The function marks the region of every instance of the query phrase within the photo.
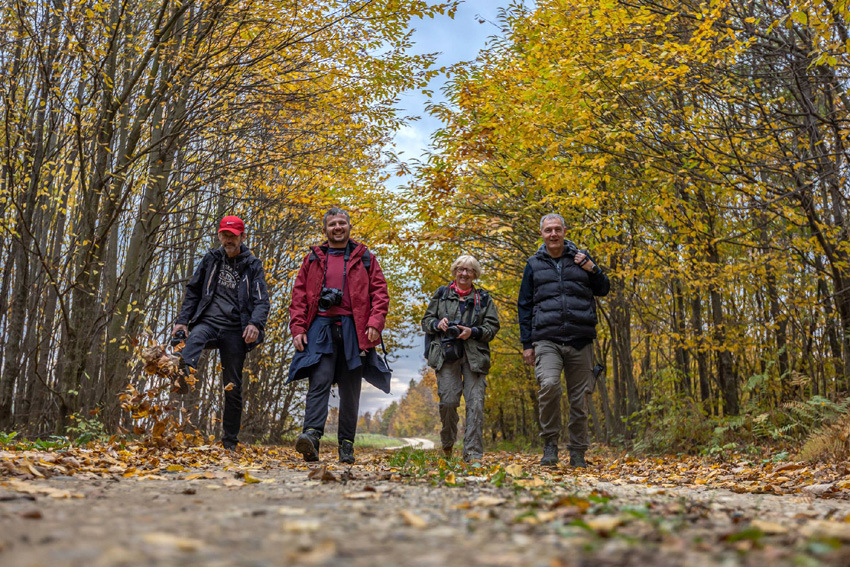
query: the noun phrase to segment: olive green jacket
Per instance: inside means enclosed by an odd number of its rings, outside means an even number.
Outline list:
[[[465,299],[466,307],[459,325],[472,328],[472,336],[464,342],[464,353],[471,370],[478,373],[488,373],[491,365],[489,343],[495,336],[500,328],[499,318],[496,306],[486,290],[474,287],[473,292]],[[442,367],[444,357],[440,342],[444,335],[436,326],[445,316],[451,323],[460,318],[460,299],[457,293],[448,286],[442,286],[434,294],[427,308],[421,323],[423,330],[430,339],[427,351],[428,364],[437,371]]]

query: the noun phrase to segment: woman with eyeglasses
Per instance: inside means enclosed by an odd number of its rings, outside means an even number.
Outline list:
[[[481,265],[472,255],[460,255],[451,266],[452,283],[439,288],[433,295],[421,323],[426,336],[426,354],[429,364],[436,372],[438,388],[442,449],[446,457],[451,457],[457,437],[458,411],[462,394],[466,405],[466,415],[463,446],[463,459],[468,462],[480,460],[483,454],[482,436],[486,379],[491,364],[489,344],[500,328],[498,313],[495,304],[486,290],[476,287],[473,283],[481,274]]]

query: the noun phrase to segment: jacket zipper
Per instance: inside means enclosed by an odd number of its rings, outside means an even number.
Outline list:
[[[260,288],[259,283],[259,281],[256,281],[257,295],[258,302],[260,300],[261,300],[262,297]]]
[[[208,280],[206,291],[206,294],[209,294],[214,275],[216,274],[218,266],[219,265],[215,264]]]

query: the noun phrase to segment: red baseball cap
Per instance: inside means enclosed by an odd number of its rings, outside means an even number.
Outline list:
[[[244,222],[239,217],[230,215],[225,217],[221,220],[218,232],[229,231],[236,235],[240,235],[244,232],[245,228]]]

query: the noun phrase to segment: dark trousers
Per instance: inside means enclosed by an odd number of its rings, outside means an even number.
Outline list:
[[[309,378],[309,385],[306,401],[305,415],[303,431],[313,429],[323,434],[328,414],[328,403],[332,384],[337,383],[340,398],[339,411],[338,441],[348,440],[353,442],[355,437],[358,417],[362,375],[362,365],[354,370],[349,370],[344,355],[342,328],[337,325],[331,325],[331,331],[334,348],[332,353],[323,355]]]
[[[224,392],[223,431],[223,441],[237,443],[241,424],[242,408],[242,381],[243,367],[247,352],[247,346],[242,336],[242,330],[220,330],[202,322],[194,326],[189,334],[184,347],[180,353],[188,367],[196,368],[201,355],[206,346],[218,348],[222,369],[222,385],[227,386],[230,382],[234,385],[232,389]]]

